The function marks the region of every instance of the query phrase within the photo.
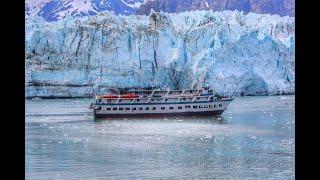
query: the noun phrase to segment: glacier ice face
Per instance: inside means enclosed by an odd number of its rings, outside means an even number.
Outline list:
[[[221,93],[234,92],[244,94],[265,94],[294,93],[295,83],[295,21],[293,17],[281,17],[277,15],[266,15],[250,13],[245,15],[237,11],[224,11],[220,12],[204,11],[196,11],[173,14],[152,12],[150,16],[140,16],[136,15],[126,16],[103,13],[98,15],[79,18],[69,17],[60,21],[46,22],[39,17],[26,21],[25,57],[26,65],[26,97],[38,96],[43,97],[80,97],[89,96],[102,90],[112,87],[152,87],[191,88],[206,86],[211,86]]]

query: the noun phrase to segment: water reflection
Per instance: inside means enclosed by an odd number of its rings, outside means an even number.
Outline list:
[[[113,118],[115,119],[107,118],[94,118],[94,122],[98,123],[102,123],[121,122],[141,122],[145,121],[152,122],[164,122],[168,123],[173,122],[177,122],[196,123],[217,124],[227,124],[227,118],[224,117],[219,115],[220,116],[196,116],[182,117],[184,116],[178,117],[180,116],[174,117],[169,117],[149,118],[143,118],[145,117],[137,118]]]

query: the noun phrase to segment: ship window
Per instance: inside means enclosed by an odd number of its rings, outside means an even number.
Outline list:
[[[126,108],[126,110],[130,110],[130,108]]]
[[[214,104],[214,107],[216,107],[216,104]]]
[[[154,99],[151,99],[151,101],[154,101]]]
[[[121,99],[119,99],[119,102],[121,102]]]
[[[185,107],[186,108],[188,108],[187,104]]]
[[[117,108],[113,108],[113,110],[117,110]]]
[[[173,107],[169,107],[169,109],[175,109]]]
[[[111,110],[111,108],[107,108],[107,111]]]
[[[140,106],[139,110],[143,110],[142,106],[141,108]]]
[[[139,100],[141,99],[137,99],[137,102],[141,101]]]
[[[193,106],[193,108],[197,108],[197,106]]]
[[[123,110],[123,108],[119,108],[119,110]]]
[[[189,106],[188,104],[188,108],[191,108],[190,104]]]
[[[161,110],[165,110],[165,107],[161,107]]]
[[[152,107],[152,110],[156,110],[156,107]]]
[[[165,98],[164,101],[167,101],[167,98]]]
[[[213,106],[209,105],[209,109],[210,108]]]
[[[132,110],[136,110],[135,106],[133,109],[132,107]]]
[[[186,99],[187,98],[183,98],[181,99],[185,101]]]
[[[219,104],[219,107],[223,106],[221,105],[223,104]]]
[[[178,109],[182,109],[181,105],[180,107],[179,105]]]
[[[199,108],[203,108],[203,106],[201,105],[199,105]]]
[[[149,107],[146,107],[145,110],[149,110]]]
[[[197,100],[200,100],[200,97],[197,97]]]

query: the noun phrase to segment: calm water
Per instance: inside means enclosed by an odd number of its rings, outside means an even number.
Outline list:
[[[26,140],[25,161],[26,179],[152,179],[289,179],[294,179],[294,130],[295,126],[294,111],[294,96],[274,96],[272,97],[243,97],[235,99],[221,117],[211,118],[187,118],[131,119],[94,121],[91,111],[87,109],[90,100],[86,99],[50,100],[26,100]]]

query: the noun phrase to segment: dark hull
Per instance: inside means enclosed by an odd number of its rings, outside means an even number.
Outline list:
[[[191,112],[173,113],[150,113],[132,114],[98,114],[94,113],[94,117],[97,118],[119,118],[138,117],[163,117],[182,116],[213,116],[220,115],[222,114],[224,110],[218,110],[216,111],[211,111],[195,112]]]

